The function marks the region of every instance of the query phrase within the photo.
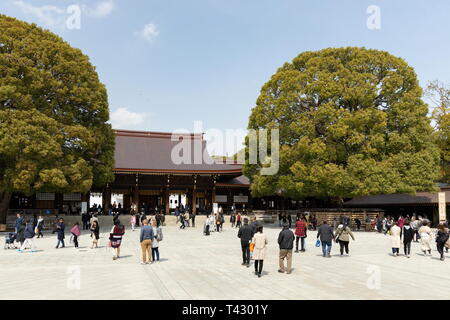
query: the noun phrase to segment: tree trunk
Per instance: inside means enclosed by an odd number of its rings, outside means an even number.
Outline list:
[[[7,216],[7,211],[9,208],[10,202],[12,195],[12,193],[8,192],[0,192],[0,224],[6,224]]]

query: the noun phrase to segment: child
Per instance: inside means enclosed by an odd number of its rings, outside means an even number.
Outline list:
[[[78,249],[78,238],[80,235],[79,223],[77,222],[75,222],[75,223],[71,229],[70,231],[73,237],[73,241],[76,249],[77,247]]]

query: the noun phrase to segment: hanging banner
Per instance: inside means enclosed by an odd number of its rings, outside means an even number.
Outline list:
[[[446,221],[446,199],[445,192],[439,192],[438,195],[439,216],[439,220],[442,221]]]

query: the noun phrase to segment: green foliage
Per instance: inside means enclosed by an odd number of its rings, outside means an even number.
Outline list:
[[[341,198],[362,195],[403,192],[414,192],[418,190],[433,190],[439,175],[439,153],[432,139],[432,128],[427,114],[428,108],[421,98],[422,92],[413,69],[405,61],[386,52],[362,48],[349,47],[345,48],[330,48],[315,52],[304,52],[278,70],[262,88],[249,120],[248,129],[273,128],[279,127],[280,133],[280,170],[275,176],[261,176],[259,172],[260,166],[246,163],[243,172],[252,179],[252,196],[280,194],[290,198],[317,197]],[[246,143],[248,152],[248,139]]]
[[[440,181],[450,183],[450,87],[446,86],[438,81],[436,80],[428,84],[426,93],[434,105],[432,115],[435,125],[435,136],[436,142],[439,147],[441,158],[442,177]]]
[[[107,95],[105,87],[100,81],[94,67],[90,63],[88,58],[78,49],[73,48],[59,37],[32,24],[28,24],[0,14],[0,191],[32,193],[37,192],[88,192],[93,184],[102,185],[113,180],[114,133],[107,122],[109,118]]]

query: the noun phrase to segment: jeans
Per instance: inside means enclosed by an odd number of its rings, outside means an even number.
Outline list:
[[[59,240],[58,238],[56,248],[60,247],[59,246],[59,243],[60,245],[61,243],[62,247],[66,247],[65,246],[64,240]]]
[[[345,241],[339,240],[340,250],[340,254],[343,255],[344,251],[345,248],[345,253],[348,254],[349,252],[349,241]]]
[[[255,271],[257,274],[261,274],[262,272],[263,264],[263,260],[255,260]]]
[[[246,264],[250,264],[250,250],[249,243],[247,242],[241,242],[242,253],[243,263]]]
[[[411,249],[411,240],[410,242],[404,243],[404,251],[405,255],[410,255]]]
[[[155,260],[159,261],[160,259],[159,251],[159,247],[154,247],[156,248],[152,248],[152,260],[155,261]],[[155,258],[156,255],[156,260]]]
[[[330,241],[321,241],[322,249],[323,256],[329,255],[331,251],[332,243],[331,239]]]
[[[296,236],[296,251],[298,251],[299,238],[301,241],[301,251],[304,251],[305,237],[300,237]]]
[[[399,248],[392,248],[392,250],[393,254],[397,253],[398,255],[399,251]]]

